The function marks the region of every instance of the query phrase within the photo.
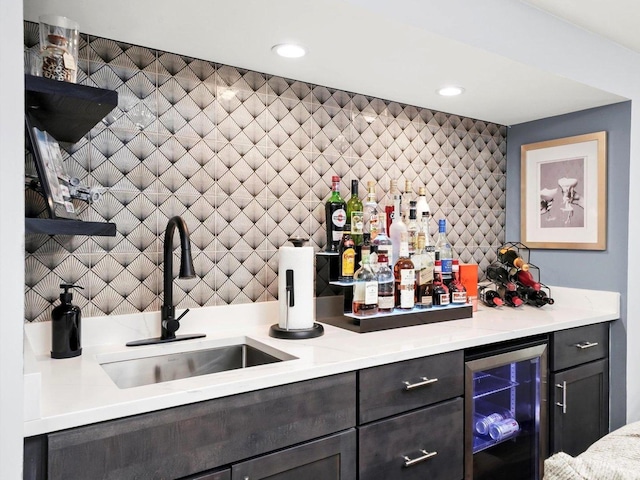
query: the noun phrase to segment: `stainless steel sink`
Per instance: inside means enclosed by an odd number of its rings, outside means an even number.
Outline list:
[[[119,388],[128,388],[233,370],[253,367],[292,359],[296,357],[264,345],[261,349],[255,341],[256,346],[245,343],[241,343],[198,350],[194,350],[135,358],[100,362],[102,367]]]

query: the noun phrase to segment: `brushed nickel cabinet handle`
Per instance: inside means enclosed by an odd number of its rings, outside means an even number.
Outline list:
[[[421,377],[421,381],[413,384],[407,381],[403,381],[404,386],[405,390],[410,390],[432,384],[438,381],[438,378],[435,378],[429,379],[426,377]]]
[[[420,449],[419,451],[424,454],[423,455],[414,459],[412,459],[406,455],[402,457],[405,459],[404,467],[410,467],[417,464],[427,460],[437,455],[437,451],[427,452],[426,450]]]
[[[566,381],[563,381],[562,384],[555,384],[556,388],[560,388],[563,390],[562,397],[562,402],[556,402],[556,406],[562,407],[562,413],[566,415],[567,409],[566,398],[567,392]]]
[[[576,347],[582,350],[585,349],[594,347],[598,345],[598,342],[593,342],[586,341],[579,343],[575,344]]]

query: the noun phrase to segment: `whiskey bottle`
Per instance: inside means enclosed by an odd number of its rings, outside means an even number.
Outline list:
[[[417,251],[412,258],[416,272],[416,303],[420,303],[429,307],[432,303],[431,291],[433,280],[433,276],[434,264],[431,255],[426,251],[425,244],[425,236],[423,232],[418,233],[418,246]]]
[[[396,308],[405,309],[413,309],[415,305],[415,270],[414,265],[409,255],[409,250],[406,232],[401,236],[400,245],[399,257],[394,266],[395,294],[395,304]],[[394,221],[402,222],[399,218],[394,219]]]
[[[367,251],[362,256],[361,267],[354,273],[353,278],[354,283],[353,288],[353,297],[352,310],[353,314],[361,316],[372,315],[378,313],[378,281],[370,263],[370,256]]]

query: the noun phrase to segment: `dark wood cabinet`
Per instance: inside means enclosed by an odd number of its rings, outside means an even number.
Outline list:
[[[231,467],[231,480],[343,480],[356,479],[356,433],[354,429],[349,430],[326,438],[320,439],[243,462],[235,464]]]
[[[356,394],[355,373],[345,373],[236,395],[54,433],[47,435],[47,480],[60,480],[111,479],[115,480],[176,479],[242,461],[246,459],[355,427]]]
[[[463,418],[463,399],[458,397],[438,404],[360,427],[359,438],[359,480],[420,480],[424,479],[437,480],[460,480],[463,476],[463,437],[464,433]]]
[[[463,477],[464,419],[463,405],[464,381],[464,359],[462,350],[364,369],[358,372],[359,397],[358,402],[359,408],[358,471],[360,480],[415,480],[428,478],[435,480],[459,480]]]
[[[608,360],[609,344],[609,323],[603,323],[554,333],[551,338],[552,346],[549,407],[550,411],[550,453],[563,452],[573,456],[579,455],[598,439],[609,432],[609,364]]]

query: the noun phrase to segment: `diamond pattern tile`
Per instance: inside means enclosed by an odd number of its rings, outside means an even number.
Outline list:
[[[325,248],[324,209],[332,174],[341,176],[341,193],[348,199],[350,179],[360,180],[362,196],[367,181],[374,180],[379,202],[393,180],[411,180],[415,190],[426,185],[434,219],[446,218],[450,239],[460,260],[478,262],[481,272],[494,261],[496,248],[504,242],[506,190],[506,126],[210,62],[93,36],[83,36],[79,59],[81,83],[119,91],[119,105],[83,139],[64,152],[65,168],[84,182],[105,188],[104,196],[92,205],[76,203],[82,219],[117,223],[117,237],[55,237],[32,235],[25,237],[25,316],[28,321],[48,321],[62,282],[74,282],[87,288],[75,297],[85,316],[119,314],[159,310],[162,302],[162,252],[166,222],[174,215],[182,215],[190,229],[196,279],[175,281],[174,295],[178,308],[270,301],[277,299],[278,249],[293,235],[307,236],[315,249]],[[316,257],[316,295],[334,295],[339,292],[328,283],[327,257]],[[25,49],[38,49],[37,24],[25,22]],[[26,210],[32,214],[42,214],[44,205],[35,192],[26,191]],[[174,251],[174,272],[177,276],[178,254]]]

